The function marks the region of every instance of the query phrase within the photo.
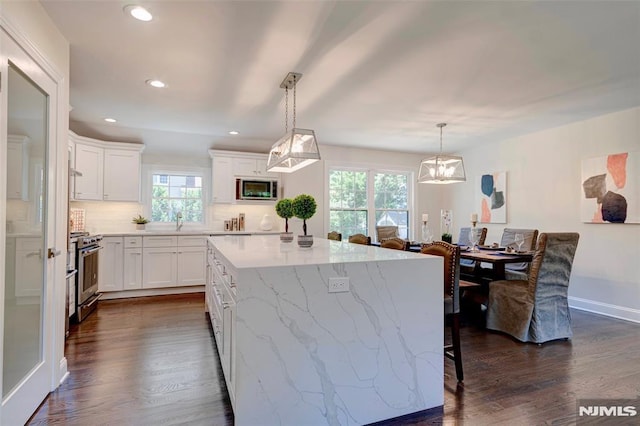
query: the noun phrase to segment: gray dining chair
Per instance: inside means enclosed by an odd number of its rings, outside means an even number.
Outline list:
[[[579,233],[541,233],[527,280],[509,280],[493,281],[489,285],[486,328],[506,333],[523,342],[542,343],[553,340],[572,337],[571,320],[567,297],[572,266],[579,238]]]

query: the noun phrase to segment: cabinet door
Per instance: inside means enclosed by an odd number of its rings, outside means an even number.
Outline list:
[[[256,162],[256,169],[258,173],[258,175],[262,177],[266,177],[278,179],[281,175],[278,173],[267,172],[267,169],[268,157],[267,157],[263,159],[257,159]]]
[[[223,310],[222,315],[222,337],[221,362],[227,385],[229,392],[231,398],[235,400],[235,313],[236,305],[232,298],[225,291],[222,306]]]
[[[22,199],[26,201],[28,200],[28,166],[27,162],[29,157],[25,153],[25,145],[22,143],[13,143],[9,142],[7,145],[7,198],[12,199]]]
[[[244,176],[255,177],[259,175],[256,165],[256,158],[233,158],[233,174],[236,176]]]
[[[205,283],[206,263],[206,247],[180,247],[178,250],[178,285],[184,286],[195,285],[202,285]]]
[[[100,292],[119,291],[123,291],[123,260],[124,252],[123,237],[104,237],[101,243],[102,249],[99,255],[99,260],[98,264],[99,270],[98,286]]]
[[[232,159],[229,157],[214,157],[212,163],[212,171],[213,203],[231,203],[233,199],[233,193],[235,184],[235,180],[232,171]]]
[[[75,200],[103,200],[103,163],[104,151],[102,148],[76,143],[76,170],[83,176],[76,176],[75,183]]]
[[[111,149],[105,149],[104,154],[104,190],[103,199],[106,201],[139,201],[140,163],[140,156],[139,152],[127,150]]]
[[[68,164],[70,169],[69,180],[69,197],[71,201],[75,201],[75,174],[70,172],[75,170],[75,142],[68,140]]]
[[[143,272],[143,263],[142,248],[136,248],[130,249],[128,248],[124,250],[124,282],[123,286],[124,290],[140,289],[142,288]]]
[[[177,280],[177,248],[175,247],[169,247],[147,248],[143,249],[143,288],[154,288],[171,287],[176,286]]]

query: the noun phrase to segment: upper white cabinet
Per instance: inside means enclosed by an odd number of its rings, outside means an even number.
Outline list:
[[[132,201],[139,201],[140,195],[140,171],[141,153],[145,145],[114,142],[106,142],[78,136],[70,132],[71,145],[70,154],[75,152],[75,156],[70,163],[75,165],[75,169],[80,175],[73,177],[74,181],[72,199],[79,200]]]
[[[271,173],[266,170],[267,166],[268,156],[259,154],[261,157],[247,157],[249,158],[239,157],[233,158],[233,172],[235,176],[265,178],[263,177],[276,178],[280,177],[278,173]]]
[[[7,140],[7,198],[12,199],[19,199],[28,200],[28,178],[29,166],[28,161],[29,157],[28,152],[29,137],[25,136],[13,135],[8,135]]]
[[[104,149],[90,145],[86,145],[82,143],[76,143],[75,151],[76,169],[81,175],[75,176],[75,200],[103,200],[104,176]]]
[[[140,197],[139,183],[140,171],[140,152],[128,150],[114,149],[105,149],[104,160],[104,188],[103,199],[107,201],[111,200],[124,201],[138,201]]]
[[[267,154],[246,153],[242,152],[214,150],[208,150],[212,160],[212,199],[214,203],[235,203],[235,186],[237,177],[264,179],[274,179],[279,180],[281,173],[271,173],[266,171],[268,156]]]
[[[232,169],[232,157],[216,156],[212,160],[212,199],[214,203],[231,203],[234,199],[233,194],[235,182],[233,178]]]

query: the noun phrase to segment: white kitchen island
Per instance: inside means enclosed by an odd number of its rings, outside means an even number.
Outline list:
[[[442,258],[316,238],[312,248],[302,249],[295,243],[281,243],[278,236],[254,236],[210,236],[208,246],[207,306],[234,412],[236,425],[359,425],[396,417],[443,405],[443,327]],[[349,278],[349,291],[329,292],[342,284],[332,278]]]

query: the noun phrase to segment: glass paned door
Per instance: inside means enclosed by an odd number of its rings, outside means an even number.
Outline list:
[[[48,207],[52,199],[48,189],[49,163],[49,143],[52,133],[51,93],[55,93],[55,84],[30,57],[5,34],[0,32],[2,52],[2,74],[3,104],[6,99],[6,128],[2,129],[6,137],[6,177],[0,180],[6,187],[6,199],[4,203],[5,233],[4,286],[2,294],[2,408],[0,424],[24,424],[50,390],[52,373],[51,350],[51,331],[52,316],[47,253],[48,234],[54,227],[47,225],[53,222],[48,213]]]

